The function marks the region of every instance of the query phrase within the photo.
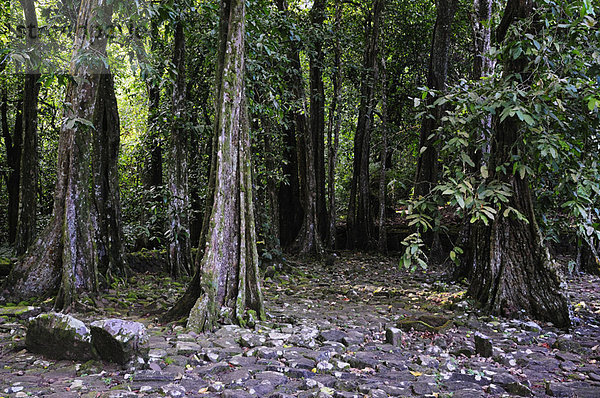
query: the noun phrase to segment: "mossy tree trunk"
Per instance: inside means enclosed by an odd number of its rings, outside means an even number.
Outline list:
[[[107,38],[105,32],[112,15],[112,7],[101,0],[82,0],[79,10],[70,69],[73,79],[67,88],[65,102],[71,105],[66,111],[65,121],[61,128],[58,150],[57,178],[52,219],[47,227],[13,270],[5,286],[11,298],[42,296],[58,291],[55,309],[69,309],[83,294],[95,294],[98,289],[98,250],[95,240],[94,220],[105,215],[95,215],[90,184],[92,180],[92,135],[94,111],[99,84],[99,74],[106,73],[103,60],[106,55]]]
[[[373,236],[373,217],[371,206],[369,175],[370,148],[376,102],[375,95],[378,77],[378,59],[380,28],[381,16],[383,12],[385,0],[375,0],[367,18],[367,29],[365,37],[364,70],[361,81],[361,94],[358,119],[354,140],[354,151],[353,168],[347,217],[347,249],[366,249],[371,245]]]
[[[515,117],[509,117],[501,122],[497,121],[494,129],[491,151],[490,178],[495,178],[509,185],[513,193],[507,204],[521,213],[527,221],[514,217],[497,216],[491,224],[490,228],[480,230],[472,237],[476,240],[471,258],[474,268],[468,293],[478,301],[487,312],[508,316],[520,316],[524,313],[538,319],[552,322],[559,327],[568,327],[570,323],[569,303],[562,290],[562,282],[555,264],[551,259],[548,249],[544,244],[535,216],[531,190],[527,178],[507,172],[496,172],[496,166],[510,163],[523,144],[520,137],[523,124]],[[529,0],[508,0],[502,21],[497,31],[498,40],[503,41],[513,21],[530,17],[533,12],[533,2]],[[526,69],[529,61],[527,55],[523,54],[515,59],[507,58],[504,65],[505,73],[523,84],[530,84],[530,76]]]
[[[263,299],[259,280],[258,265],[252,196],[250,142],[245,95],[244,78],[245,59],[244,52],[245,18],[245,2],[241,0],[226,0],[221,3],[220,36],[219,58],[217,64],[217,85],[215,131],[216,158],[212,172],[214,176],[214,197],[204,251],[199,271],[188,290],[177,305],[169,312],[171,317],[185,316],[185,311],[189,309],[188,326],[191,330],[204,331],[214,329],[218,322],[236,322],[244,325],[246,317],[264,318]],[[195,299],[192,308],[187,307]]]
[[[185,126],[186,120],[185,97],[186,99],[185,40],[183,21],[179,20],[175,27],[173,63],[177,72],[173,88],[172,111],[172,123],[171,134],[169,138],[167,166],[168,184],[170,193],[168,215],[168,231],[169,239],[168,258],[171,276],[178,276],[182,274],[189,274],[193,273],[192,266],[189,220],[188,154],[189,142],[189,132]]]

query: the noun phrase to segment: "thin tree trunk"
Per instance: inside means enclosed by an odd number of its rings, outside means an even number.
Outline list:
[[[214,173],[214,198],[204,253],[200,266],[200,272],[192,282],[200,285],[191,286],[178,305],[171,310],[168,316],[180,316],[177,311],[185,310],[190,301],[191,291],[200,293],[189,312],[188,327],[194,331],[212,330],[219,321],[236,321],[242,325],[249,318],[264,318],[265,314],[259,280],[255,230],[252,197],[250,141],[245,98],[244,77],[245,2],[241,0],[226,0],[221,3],[220,40],[219,56],[217,64],[217,87],[215,129],[216,159]]]
[[[11,136],[8,119],[8,98],[7,89],[4,88],[2,94],[2,105],[1,109],[2,117],[2,131],[6,153],[7,165],[9,169],[7,181],[8,207],[8,222],[9,242],[14,243],[16,239],[18,226],[18,221],[20,173],[23,130],[22,99],[18,99],[15,111],[15,121],[13,134]]]
[[[38,151],[37,118],[38,96],[41,87],[38,81],[40,75],[36,64],[33,70],[28,68],[26,72],[23,99],[23,142],[20,171],[18,227],[15,244],[17,255],[23,255],[35,237],[37,218],[37,198],[36,193],[38,178]],[[27,29],[27,35],[26,40],[28,47],[33,49],[32,54],[32,60],[34,64],[39,62],[35,48],[38,41],[38,25],[34,0],[20,0],[24,12]]]
[[[325,18],[325,12],[326,0],[315,0],[310,12],[310,17],[313,31],[312,50],[309,57],[310,93],[310,127],[314,152],[314,167],[316,187],[316,206],[318,225],[318,231],[322,240],[326,240],[328,232],[328,215],[327,211],[325,189],[324,137],[325,131],[325,99],[322,68],[324,63],[324,56],[322,46],[321,31]]]
[[[189,133],[185,127],[185,37],[182,22],[178,21],[175,30],[173,63],[178,71],[173,91],[173,124],[169,141],[168,172],[168,184],[171,196],[169,203],[168,219],[169,227],[169,245],[168,256],[171,275],[192,274],[192,266],[189,221],[189,191],[188,182],[187,159],[189,144]]]
[[[364,61],[364,72],[361,83],[361,98],[357,126],[354,141],[353,175],[351,185],[347,221],[347,248],[367,249],[371,244],[373,236],[373,218],[370,202],[369,166],[370,154],[370,144],[374,118],[375,98],[375,89],[378,78],[378,52],[381,16],[384,8],[384,0],[375,0],[366,34]]]
[[[448,64],[448,51],[450,44],[452,23],[459,0],[436,0],[437,16],[433,34],[427,83],[428,87],[435,90],[445,90]],[[429,195],[438,178],[438,151],[436,145],[435,131],[439,125],[443,110],[438,106],[434,111],[433,118],[428,115],[423,117],[419,142],[420,153],[417,164],[414,193],[414,197],[425,197]],[[429,96],[427,103],[432,105],[436,98]]]
[[[144,207],[149,208],[153,206],[154,199],[151,192],[157,189],[163,185],[162,142],[159,117],[160,111],[160,100],[161,96],[158,76],[147,75],[145,82],[148,95],[148,109],[147,130],[142,140],[143,150],[142,179],[143,197]],[[146,234],[142,234],[137,237],[135,246],[137,250],[151,247],[149,237],[160,232],[153,229]],[[150,48],[151,54],[157,51],[159,38],[157,32],[158,28],[155,21],[151,21],[150,32],[150,37],[151,43]],[[147,227],[149,220],[149,212],[143,210],[140,215],[140,224]],[[138,50],[138,62],[148,62],[147,57],[143,50]],[[136,47],[143,49],[143,43],[139,42]]]
[[[387,110],[387,82],[385,57],[381,57],[381,113],[382,133],[381,162],[381,166],[379,186],[379,214],[378,218],[379,224],[378,251],[382,253],[387,253],[387,234],[385,222],[386,220],[385,214],[386,204],[386,189],[387,185],[386,180],[386,162],[388,149],[387,138],[388,121]]]
[[[494,62],[486,56],[491,44],[491,34],[490,21],[492,17],[492,4],[491,0],[473,0],[472,24],[474,47],[474,57],[472,73],[472,80],[477,81],[493,72]],[[470,277],[474,264],[473,251],[479,240],[479,235],[489,233],[485,231],[490,227],[481,224],[475,225],[471,223],[469,217],[465,217],[460,235],[460,240],[463,247],[463,259],[453,272],[453,278],[457,280]],[[492,116],[488,115],[481,120],[481,133],[477,133],[485,144],[480,148],[475,148],[470,155],[475,165],[471,171],[477,174],[484,161],[484,155],[489,153],[490,134],[492,126]]]
[[[468,292],[474,298],[489,312],[513,317],[520,316],[524,313],[538,319],[550,321],[560,328],[570,326],[569,302],[561,290],[562,282],[555,264],[551,259],[548,249],[544,244],[535,217],[531,191],[527,179],[511,173],[496,172],[495,166],[509,162],[523,144],[520,140],[520,130],[523,124],[515,117],[509,117],[501,122],[496,122],[491,151],[490,178],[496,178],[511,186],[513,192],[507,205],[519,211],[528,221],[524,221],[514,217],[498,216],[493,220],[489,229],[481,230],[473,256],[474,262],[473,275]],[[509,0],[497,32],[498,41],[503,41],[511,24],[516,20],[527,18],[532,14],[533,4],[531,0]],[[519,80],[523,84],[531,84],[529,75],[526,71],[528,60],[524,54],[515,59],[507,58],[504,67],[506,75],[520,75]]]
[[[287,178],[286,183],[280,184],[279,195],[279,225],[281,245],[285,247],[293,244],[300,231],[304,217],[304,211],[302,203],[303,182],[304,156],[300,144],[302,140],[302,131],[298,129],[305,115],[301,114],[298,110],[292,108],[288,113],[287,117],[291,122],[284,125],[284,157],[286,161],[282,167],[282,172]],[[289,42],[288,55],[291,64],[285,79],[287,83],[291,87],[295,96],[299,94],[299,90],[295,89],[298,85],[303,85],[299,67],[299,49],[296,42]],[[285,0],[277,0],[276,4],[280,12],[287,15],[287,4]],[[284,29],[282,35],[284,40],[289,40],[289,32]],[[295,98],[303,104],[304,98]],[[302,104],[302,109],[306,108]]]
[[[337,159],[339,144],[339,134],[341,127],[341,112],[339,108],[341,104],[341,67],[341,48],[339,35],[336,35],[334,49],[334,71],[332,78],[334,96],[330,104],[329,117],[328,140],[328,172],[329,218],[329,224],[328,243],[329,249],[334,250],[336,245],[336,221],[337,215],[335,191],[335,168],[337,163]],[[335,26],[341,26],[342,9],[343,5],[340,0],[336,0],[335,5]]]
[[[107,38],[104,33],[112,15],[112,7],[105,5],[99,0],[83,0],[79,9],[70,73],[74,78],[67,88],[65,103],[70,103],[59,139],[57,177],[52,220],[25,257],[14,267],[5,286],[11,298],[20,297],[45,296],[58,289],[58,293],[55,303],[55,309],[68,309],[84,294],[95,294],[98,289],[98,254],[94,241],[93,211],[90,184],[91,178],[92,132],[95,99],[98,88],[98,74],[107,72],[96,68],[100,63],[83,63],[77,61],[83,57],[103,57],[106,53]]]

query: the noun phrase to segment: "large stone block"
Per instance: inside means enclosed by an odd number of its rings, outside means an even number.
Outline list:
[[[94,347],[102,359],[120,364],[125,364],[138,358],[148,359],[149,350],[149,340],[145,326],[142,323],[117,319],[108,319],[96,321],[91,323],[91,334]]]
[[[89,328],[81,321],[69,315],[57,313],[46,313],[41,314],[30,320],[27,330],[26,339],[26,348],[32,352],[38,353],[53,359],[68,359],[80,361],[87,361],[94,357],[91,334]]]

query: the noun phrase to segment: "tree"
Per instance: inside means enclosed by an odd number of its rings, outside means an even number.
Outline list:
[[[367,248],[372,238],[373,228],[373,217],[370,202],[369,168],[371,136],[374,122],[375,94],[378,77],[377,71],[380,27],[380,22],[384,7],[384,0],[375,0],[367,18],[365,37],[364,66],[361,82],[361,88],[360,105],[354,143],[354,149],[353,170],[347,220],[347,248]]]
[[[168,226],[169,243],[168,258],[171,275],[189,274],[193,273],[192,266],[189,219],[188,155],[189,141],[189,133],[186,128],[185,89],[185,37],[183,23],[181,19],[175,23],[174,49],[173,62],[176,69],[176,76],[173,88],[172,112],[174,118],[169,139],[167,167],[169,193],[170,191]]]
[[[245,23],[245,2],[241,0],[227,0],[221,2],[218,57],[217,61],[215,137],[214,141],[216,157],[211,173],[214,184],[214,195],[204,253],[199,266],[199,270],[185,294],[167,316],[172,317],[188,316],[188,327],[193,330],[201,331],[213,329],[220,320],[233,321],[244,324],[247,318],[265,318],[262,294],[259,280],[258,265],[252,196],[250,145],[246,105],[244,77],[245,60],[244,51]]]
[[[452,23],[459,0],[436,0],[437,17],[433,33],[427,81],[428,88],[434,90],[445,90],[448,67],[448,51],[450,44]],[[438,151],[436,147],[436,140],[434,132],[439,125],[442,114],[442,107],[436,107],[433,115],[425,115],[421,125],[419,146],[420,150],[416,169],[414,197],[427,197],[438,179]],[[433,105],[435,98],[429,96],[428,102]]]
[[[342,121],[340,108],[341,104],[342,74],[340,37],[338,32],[335,37],[334,50],[334,71],[331,78],[333,87],[333,97],[330,104],[329,115],[328,138],[328,180],[327,184],[329,199],[329,212],[328,216],[329,222],[328,245],[331,250],[334,250],[336,245],[336,220],[335,173],[339,144],[339,137]],[[343,5],[340,0],[336,0],[335,5],[335,26],[341,26]]]
[[[326,185],[325,180],[324,145],[325,123],[325,98],[323,78],[324,54],[323,50],[322,35],[323,24],[325,20],[325,12],[326,0],[315,0],[310,11],[310,17],[313,35],[310,48],[309,57],[310,92],[310,130],[312,138],[312,144],[314,152],[314,168],[316,188],[316,197],[317,227],[322,241],[326,239],[328,234],[328,217],[325,192]],[[307,171],[312,170],[308,167]]]
[[[558,327],[570,326],[569,303],[561,289],[561,280],[547,248],[544,244],[535,216],[531,190],[527,176],[523,173],[512,173],[506,170],[506,164],[510,165],[524,143],[520,138],[524,123],[515,114],[495,121],[490,157],[490,179],[496,179],[510,187],[512,193],[508,199],[507,206],[521,216],[498,216],[493,219],[490,226],[474,237],[477,241],[473,248],[472,261],[474,268],[468,292],[489,312],[509,316],[517,316],[521,310],[535,318],[551,321]],[[518,36],[534,33],[535,23],[530,27],[531,31],[508,31],[513,23],[533,18],[533,2],[529,0],[509,0],[496,34],[498,42],[519,40]],[[522,85],[532,85],[529,67],[529,56],[524,52],[503,59],[504,78]]]
[[[108,38],[106,34],[112,15],[112,7],[99,0],[83,0],[79,9],[70,70],[72,78],[67,88],[65,102],[69,104],[60,133],[58,156],[57,177],[52,220],[24,257],[14,267],[5,286],[10,296],[15,298],[47,295],[58,290],[55,309],[69,309],[83,295],[96,293],[98,289],[98,249],[95,244],[95,220],[104,218],[107,214],[96,214],[91,193],[90,182],[93,178],[91,165],[96,97],[100,86],[100,75],[107,72],[104,68],[104,60]]]
[[[40,77],[39,68],[39,55],[36,47],[38,40],[38,24],[34,0],[20,0],[24,11],[27,30],[26,40],[30,53],[33,68],[29,68],[25,76],[25,82],[23,92],[23,128],[22,155],[20,159],[19,203],[18,222],[15,244],[17,255],[23,255],[35,237],[37,217],[38,156],[37,111],[40,86],[38,81]]]

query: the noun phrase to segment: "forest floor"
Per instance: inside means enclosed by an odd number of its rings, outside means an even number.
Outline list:
[[[97,301],[97,310],[72,315],[85,320],[115,317],[143,322],[149,330],[151,348],[149,369],[133,371],[98,361],[80,363],[47,359],[28,352],[24,345],[26,320],[7,315],[0,318],[0,396],[109,397],[157,396],[238,397],[358,397],[417,396],[449,397],[522,396],[600,397],[600,278],[587,275],[570,278],[569,289],[577,323],[570,331],[559,330],[548,324],[524,320],[519,321],[480,315],[469,300],[464,297],[465,287],[444,282],[443,273],[434,269],[412,273],[397,267],[398,259],[343,252],[333,266],[296,260],[286,274],[275,275],[264,282],[268,320],[249,330],[227,325],[212,333],[198,335],[177,324],[160,324],[157,317],[182,293],[185,284],[156,273],[137,273],[126,285],[117,283]],[[486,343],[475,348],[475,339],[491,342],[491,353]]]

